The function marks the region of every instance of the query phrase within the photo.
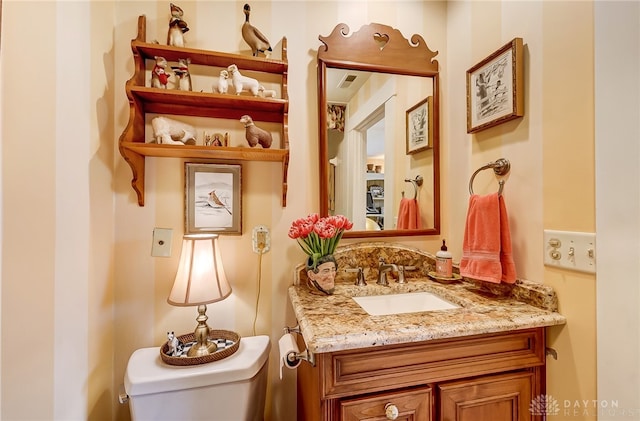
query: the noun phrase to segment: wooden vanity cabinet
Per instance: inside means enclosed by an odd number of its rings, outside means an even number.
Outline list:
[[[342,421],[395,419],[385,416],[385,406],[394,404],[398,411],[398,420],[429,421],[541,421],[543,416],[532,414],[529,410],[532,399],[545,393],[545,332],[543,327],[524,330],[404,344],[364,348],[316,354],[315,367],[305,362],[298,367],[298,421]],[[304,340],[299,336],[299,345],[304,347]]]

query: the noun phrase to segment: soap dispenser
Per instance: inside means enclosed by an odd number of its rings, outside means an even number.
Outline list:
[[[441,249],[436,254],[436,276],[441,277],[450,278],[453,276],[452,271],[452,255],[448,250],[445,241],[443,239]]]

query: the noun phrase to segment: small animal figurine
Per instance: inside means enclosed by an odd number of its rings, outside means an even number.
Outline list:
[[[184,345],[175,335],[173,331],[167,332],[168,344],[168,350],[167,354],[170,356],[181,356],[184,350]]]
[[[220,71],[220,75],[217,82],[217,87],[216,85],[215,91],[221,94],[226,94],[228,91],[228,85],[229,73],[228,71],[224,69]]]
[[[170,75],[167,71],[168,64],[165,58],[160,56],[155,56],[156,63],[152,71],[151,84],[152,87],[166,89],[167,85]]]
[[[245,126],[246,131],[245,135],[250,147],[255,147],[258,143],[264,148],[269,148],[272,143],[272,137],[270,133],[265,130],[260,128],[255,125],[252,119],[249,115],[243,115],[239,121]]]
[[[262,86],[260,86],[258,90],[258,93],[260,97],[268,98],[269,97],[275,98],[276,96],[276,91],[274,90],[266,89]]]
[[[167,37],[167,45],[172,46],[181,47],[185,47],[184,34],[189,31],[187,22],[182,19],[183,13],[182,9],[176,5],[170,2],[171,17],[169,23],[169,27]]]
[[[179,121],[170,119],[162,116],[152,118],[152,125],[154,136],[154,140],[159,144],[184,145],[182,144],[192,145],[196,145],[196,132],[193,126],[187,124]]]
[[[258,56],[259,52],[264,54],[266,50],[271,53],[272,49],[268,40],[265,35],[260,32],[257,28],[250,24],[249,19],[251,9],[249,4],[245,4],[243,9],[245,16],[245,21],[242,27],[242,36],[244,40],[251,48],[253,56]]]
[[[246,91],[251,92],[254,96],[258,96],[259,90],[261,86],[256,79],[244,76],[241,74],[238,68],[235,64],[230,64],[227,69],[231,78],[232,83],[236,93],[236,95],[240,95],[241,92]]]
[[[172,68],[175,74],[178,79],[178,83],[176,85],[176,89],[184,91],[191,91],[192,89],[191,78],[188,66],[191,62],[190,58],[185,59],[179,59],[177,68],[172,66]]]

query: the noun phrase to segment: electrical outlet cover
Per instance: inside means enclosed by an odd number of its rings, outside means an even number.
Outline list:
[[[270,249],[270,235],[269,230],[265,225],[260,225],[253,228],[252,234],[252,248],[255,253],[260,253],[260,249],[259,244],[260,241],[264,241],[264,246],[262,249],[262,254],[267,253]]]

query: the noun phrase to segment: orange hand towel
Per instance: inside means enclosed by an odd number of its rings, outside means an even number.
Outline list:
[[[471,278],[496,283],[504,282],[509,283],[515,283],[516,277],[515,265],[513,260],[510,233],[506,208],[503,197],[497,193],[484,196],[472,195],[470,198],[463,244],[463,253],[460,265],[460,275]]]
[[[415,199],[402,198],[400,204],[397,225],[397,229],[421,229],[421,221],[418,206],[417,200]]]

